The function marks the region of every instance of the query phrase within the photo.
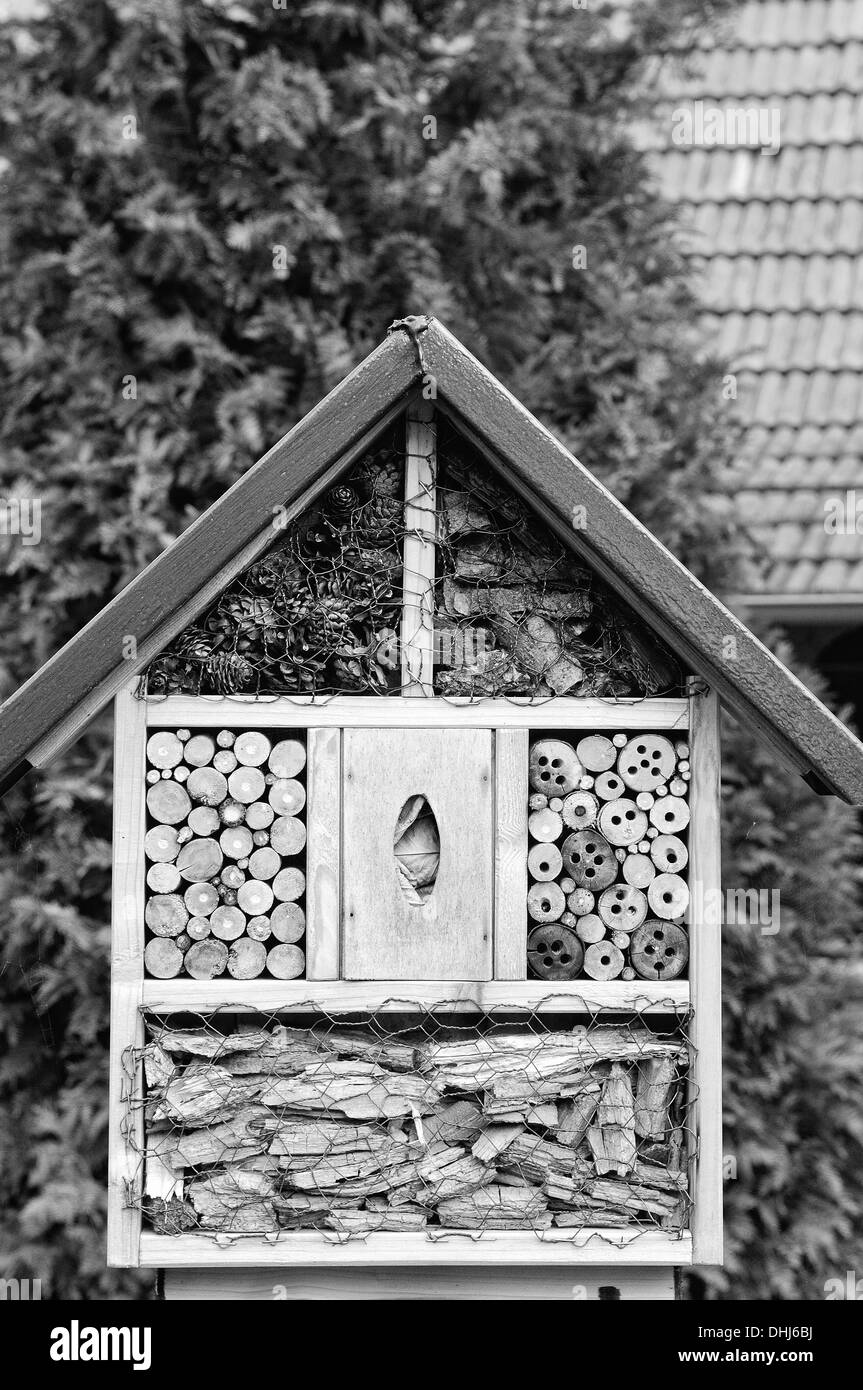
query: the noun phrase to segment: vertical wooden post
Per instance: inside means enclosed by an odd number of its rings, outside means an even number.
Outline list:
[[[529,729],[498,729],[495,733],[495,902],[494,925],[494,975],[496,979],[525,980],[527,975],[527,915],[528,789]]]
[[[691,1161],[693,1262],[721,1265],[723,1257],[721,967],[720,760],[720,704],[714,689],[690,698],[691,791],[690,882],[692,901],[690,928],[690,975],[693,1011],[694,1074],[690,1090],[696,1150]]]
[[[142,996],[144,933],[144,881],[146,704],[133,694],[138,681],[131,682],[115,696],[111,1017],[109,1112],[108,1266],[135,1266],[139,1264],[144,1135],[142,1106],[130,1111],[128,1103],[131,1092],[140,1090],[140,1067],[132,1053],[143,1046]]]
[[[403,696],[433,695],[434,594],[436,539],[436,434],[434,402],[418,397],[408,406],[407,421],[405,488],[405,526],[403,582],[404,596],[401,638]]]
[[[341,828],[341,731],[337,728],[309,728],[308,735],[307,862],[306,927],[306,978],[311,980],[338,979],[340,968]]]

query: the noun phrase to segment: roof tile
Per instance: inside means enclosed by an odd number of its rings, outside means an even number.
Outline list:
[[[746,426],[740,449],[746,487],[736,497],[742,522],[764,548],[768,563],[758,583],[776,593],[849,592],[863,594],[863,537],[853,532],[831,536],[824,529],[824,500],[844,489],[863,491],[863,0],[748,0],[730,13],[720,37],[702,47],[699,73],[668,78],[667,99],[737,110],[778,108],[781,142],[778,154],[764,154],[746,145],[684,148],[670,144],[670,119],[660,122],[652,158],[663,193],[684,204],[685,245],[704,267],[709,342],[738,374],[738,411]]]

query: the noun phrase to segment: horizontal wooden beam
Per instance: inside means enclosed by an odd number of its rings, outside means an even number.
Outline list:
[[[143,1006],[153,1014],[187,1010],[205,1013],[213,1011],[280,1013],[320,1008],[331,1012],[368,1010],[398,1012],[413,1008],[463,1012],[594,1013],[601,1010],[634,1013],[676,1014],[689,1012],[689,985],[685,980],[658,984],[645,980],[600,982],[585,980],[550,984],[540,981],[496,981],[474,982],[430,981],[254,980],[239,985],[233,981],[149,980],[143,982]]]
[[[469,1232],[440,1229],[433,1239],[421,1233],[374,1233],[353,1241],[320,1232],[287,1232],[275,1238],[219,1235],[218,1240],[204,1235],[186,1234],[174,1237],[144,1233],[141,1239],[140,1264],[148,1268],[227,1266],[236,1267],[313,1265],[368,1267],[428,1265],[482,1266],[519,1264],[532,1265],[681,1266],[691,1264],[691,1239],[688,1232],[675,1233],[645,1229],[634,1234],[632,1227],[577,1230]]]
[[[166,1301],[445,1301],[599,1301],[611,1287],[621,1301],[674,1301],[674,1270],[668,1267],[584,1265],[571,1269],[567,1266],[509,1266],[494,1268],[447,1266],[440,1268],[433,1265],[411,1269],[387,1268],[342,1269],[329,1266],[323,1271],[311,1265],[273,1270],[267,1267],[190,1269],[174,1267],[166,1271],[163,1294]]]
[[[377,727],[385,723],[399,727],[519,728],[593,730],[687,730],[689,722],[689,702],[684,699],[606,700],[589,698],[534,701],[515,699],[426,698],[421,700],[398,697],[268,697],[170,696],[147,699],[147,725],[161,728],[251,725],[262,728],[301,727]]]

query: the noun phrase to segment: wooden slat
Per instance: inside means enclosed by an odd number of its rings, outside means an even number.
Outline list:
[[[430,696],[433,690],[434,592],[436,544],[436,439],[434,402],[419,397],[408,407],[406,446],[403,592],[404,596],[401,628],[402,692],[407,696]]]
[[[575,1237],[568,1231],[529,1232],[460,1232],[440,1230],[433,1239],[417,1233],[373,1233],[361,1239],[347,1241],[317,1232],[289,1232],[272,1242],[263,1237],[223,1237],[220,1243],[206,1236],[187,1234],[179,1238],[143,1233],[141,1240],[142,1264],[154,1267],[245,1267],[293,1265],[374,1267],[430,1265],[482,1266],[501,1265],[595,1265],[599,1259],[607,1266],[685,1266],[693,1262],[690,1234],[645,1230],[634,1239],[631,1229],[580,1230]]]
[[[440,324],[432,321],[422,339],[427,369],[437,382],[439,407],[573,550],[586,561],[669,642],[691,668],[699,672],[740,716],[754,725],[785,759],[806,775],[817,774],[829,789],[854,804],[863,804],[863,746],[846,727],[557,440]],[[570,522],[574,503],[585,509],[588,525],[575,529]]]
[[[135,699],[130,686],[115,699],[114,792],[114,848],[112,894],[112,966],[109,1089],[109,1157],[107,1257],[109,1266],[137,1266],[141,1219],[140,1202],[142,1182],[143,1111],[127,1109],[130,1088],[139,1089],[139,1068],[135,1068],[129,1052],[143,1045],[142,993],[143,983],[143,936],[146,720],[144,703]]]
[[[341,734],[338,728],[310,728],[308,734],[307,837],[306,948],[306,977],[311,980],[335,980],[339,977],[340,954],[340,864],[341,842]]]
[[[495,877],[494,974],[497,980],[525,980],[527,973],[526,954],[527,920],[526,907],[528,834],[527,830],[529,737],[528,729],[506,729],[495,732],[496,870]]]
[[[403,979],[488,980],[492,976],[493,772],[491,731],[457,729],[420,731],[393,729],[349,729],[344,732],[342,973],[345,980],[398,981]],[[440,842],[440,863],[433,890],[425,903],[413,906],[406,897],[395,865],[394,836],[399,816],[410,797],[425,795],[437,820]]]
[[[241,985],[231,980],[198,981],[179,979],[171,981],[144,980],[143,997],[146,1008],[154,1013],[188,1010],[205,1013],[215,1010],[274,1013],[319,1007],[335,1013],[371,1009],[398,1012],[412,1007],[469,1012],[479,1009],[484,1012],[525,1010],[540,1013],[593,1013],[599,1010],[661,1014],[688,1013],[690,1001],[689,983],[681,980],[657,985],[646,980],[598,982],[583,979],[571,982],[513,981],[459,982],[447,981],[283,981],[258,979]]]
[[[674,1272],[670,1267],[562,1266],[547,1268],[540,1266],[505,1267],[491,1270],[455,1267],[439,1268],[341,1270],[337,1268],[247,1269],[172,1269],[165,1272],[164,1293],[165,1301],[329,1301],[444,1301],[600,1301],[600,1290],[616,1289],[621,1301],[672,1301],[674,1297]]]
[[[691,766],[690,882],[692,897],[690,937],[691,947],[690,975],[694,1013],[692,1031],[695,1053],[691,1097],[697,1151],[692,1160],[693,1226],[694,1258],[700,1264],[722,1264],[723,1253],[721,971],[721,835],[719,702],[714,690],[692,698],[690,742]]]
[[[594,731],[641,730],[687,731],[690,707],[686,699],[613,700],[564,698],[533,702],[515,698],[472,701],[464,698],[409,700],[398,697],[262,697],[173,696],[147,700],[147,718],[149,727],[201,727],[249,720],[257,727],[378,727],[384,724],[402,727],[519,728],[568,728]]]
[[[187,621],[186,614],[200,610],[200,597],[218,574],[220,584],[243,566],[235,559],[258,537],[277,508],[290,506],[316,482],[319,487],[336,460],[342,460],[359,438],[373,432],[398,413],[420,372],[415,348],[404,333],[392,334],[232,487],[0,708],[0,780],[39,746],[42,762],[69,743],[127,678],[131,667],[123,659],[125,640],[132,634],[138,643],[138,670],[153,653],[151,637],[158,632],[157,652]],[[46,742],[53,730],[58,737]]]

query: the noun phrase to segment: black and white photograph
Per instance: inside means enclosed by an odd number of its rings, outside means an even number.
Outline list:
[[[73,1361],[162,1369],[224,1369],[218,1323],[174,1347],[183,1301],[239,1303],[449,1301],[665,1304],[661,1309],[572,1310],[576,1336],[605,1369],[702,1363],[829,1366],[863,1286],[863,0],[0,0],[0,1304],[40,1321],[33,1365],[61,1377]]]

